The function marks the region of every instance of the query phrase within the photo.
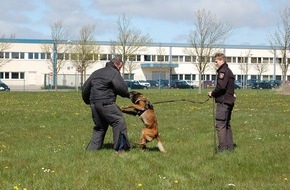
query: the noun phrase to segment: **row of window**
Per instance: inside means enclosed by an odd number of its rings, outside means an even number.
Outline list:
[[[54,55],[51,53],[27,52],[0,52],[0,59],[32,59],[36,60],[41,59],[51,59]],[[263,64],[273,63],[273,57],[227,57],[226,60],[229,63],[265,63]],[[169,62],[170,56],[168,55],[143,55],[143,61],[141,57],[141,55],[133,55],[129,57],[128,56],[128,61],[136,61],[161,62]],[[176,55],[172,55],[172,62],[195,62],[199,61],[197,56]],[[88,55],[90,60],[104,61],[108,61],[112,58],[112,54],[91,54],[89,55]],[[78,54],[64,53],[57,53],[57,59],[64,60],[76,60]],[[209,62],[214,62],[214,58],[212,57],[211,56]],[[282,62],[282,58],[277,58],[278,63]],[[288,59],[288,62],[290,62],[290,59]]]
[[[0,79],[25,79],[25,73],[23,72],[0,72]]]

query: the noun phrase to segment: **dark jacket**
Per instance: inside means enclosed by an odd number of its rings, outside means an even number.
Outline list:
[[[235,100],[234,93],[234,84],[235,78],[230,68],[229,68],[227,63],[224,63],[217,71],[217,83],[215,88],[212,92],[212,95],[217,103],[223,103],[231,105],[234,105]]]
[[[88,104],[100,101],[105,103],[114,102],[116,101],[116,96],[118,95],[122,97],[129,97],[129,94],[127,86],[119,71],[115,66],[113,62],[107,62],[105,67],[98,70],[94,71],[86,81],[83,86],[82,89],[82,97],[85,103]]]

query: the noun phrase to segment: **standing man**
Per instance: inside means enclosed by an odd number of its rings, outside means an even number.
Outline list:
[[[92,117],[95,125],[93,129],[93,132],[91,140],[86,149],[89,150],[97,150],[101,148],[103,144],[106,133],[109,125],[112,126],[113,133],[114,149],[117,153],[122,153],[126,150],[129,150],[131,145],[130,145],[127,134],[127,127],[122,113],[116,104],[116,99],[117,95],[129,98],[129,94],[127,86],[124,80],[120,74],[120,70],[123,65],[121,57],[115,57],[109,62],[107,62],[105,67],[98,70],[94,71],[84,84],[82,90],[82,98],[86,104],[90,104],[92,113]]]
[[[217,68],[217,82],[216,86],[214,90],[208,93],[208,97],[214,97],[217,106],[216,109],[216,117],[215,115],[216,124],[215,126],[217,131],[218,137],[219,146],[218,147],[218,151],[220,152],[228,150],[230,151],[234,149],[233,135],[231,126],[230,122],[231,120],[231,116],[234,104],[236,98],[234,90],[234,82],[235,78],[231,70],[226,62],[226,56],[222,53],[216,53],[214,57],[215,61],[215,64]]]

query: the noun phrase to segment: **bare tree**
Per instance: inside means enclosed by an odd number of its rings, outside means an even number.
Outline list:
[[[267,63],[252,63],[253,66],[256,71],[258,72],[259,80],[261,80],[262,74],[268,71],[269,64]]]
[[[126,66],[126,61],[127,61],[129,57],[133,56],[137,51],[140,52],[144,51],[148,48],[145,46],[150,43],[152,41],[149,35],[150,34],[142,35],[141,30],[137,30],[133,29],[131,21],[132,17],[128,17],[124,14],[118,18],[118,19],[116,23],[118,31],[118,33],[116,39],[116,49],[116,54],[122,55],[123,59],[123,68],[127,67]],[[125,69],[123,69],[123,78]]]
[[[63,69],[65,57],[64,56],[66,53],[70,48],[70,46],[68,42],[69,35],[67,30],[64,25],[62,20],[59,20],[54,23],[50,25],[51,29],[51,38],[53,42],[53,44],[43,44],[41,48],[44,52],[48,53],[52,53],[52,55],[49,60],[49,69],[52,71],[53,75],[53,85],[56,91],[57,89],[57,75],[59,72],[62,67]]]
[[[131,81],[131,78],[132,80],[131,75],[133,72],[137,67],[137,66],[134,62],[129,60],[126,64],[126,68],[125,66],[124,70],[127,70],[125,71],[129,73],[129,78]]]
[[[80,29],[78,42],[73,44],[72,53],[71,59],[74,61],[74,65],[81,74],[81,87],[86,79],[86,71],[88,67],[99,60],[100,47],[95,43],[94,37],[95,25],[85,25]]]
[[[247,84],[248,74],[250,67],[250,57],[252,56],[251,51],[252,50],[247,50],[249,51],[245,51],[245,53],[241,52],[241,56],[239,57],[238,58],[239,67],[241,71],[241,83],[243,88],[247,88]]]
[[[217,21],[216,17],[209,12],[204,9],[199,10],[195,13],[196,17],[196,20],[194,24],[194,29],[190,32],[188,40],[192,48],[186,50],[189,55],[193,56],[197,56],[197,61],[192,63],[196,66],[199,76],[199,93],[201,93],[201,80],[203,76],[209,62],[210,62],[210,57],[214,54],[212,53],[218,49],[218,45],[222,45],[225,41],[231,34],[232,30],[232,26],[228,23]]]
[[[286,7],[280,14],[280,22],[278,25],[277,30],[270,34],[270,44],[273,50],[273,51],[277,50],[282,58],[283,59],[279,59],[278,64],[279,64],[282,71],[283,80],[283,84],[285,84],[288,70],[290,62],[290,12],[290,7]]]
[[[162,65],[165,60],[166,51],[165,50],[162,46],[161,48],[161,44],[157,50],[157,58],[159,66],[159,77],[158,81],[159,81],[158,87],[159,85],[159,91],[161,88],[161,71]]]
[[[5,57],[5,53],[4,52],[12,47],[12,44],[10,43],[11,39],[14,39],[15,37],[15,35],[11,35],[10,38],[5,38],[7,37],[3,34],[2,36],[1,34],[0,41],[0,67],[4,65],[6,63],[10,61],[12,59],[8,59]]]

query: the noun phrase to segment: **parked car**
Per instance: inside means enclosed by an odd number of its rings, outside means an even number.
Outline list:
[[[241,89],[241,85],[240,87],[239,83],[234,83],[234,89]]]
[[[128,80],[125,81],[128,88],[133,89],[148,89],[148,87],[144,85],[140,84],[140,82],[138,81],[126,81]]]
[[[8,85],[4,84],[6,83],[0,82],[0,91],[10,91],[10,87],[9,89]]]
[[[173,81],[171,84],[171,88],[180,89],[187,89],[192,88],[193,90],[194,86],[189,85],[186,81],[182,80],[177,80],[179,81]]]
[[[189,80],[185,80],[190,86],[197,87],[197,86],[194,81]]]
[[[160,82],[161,87],[169,87],[169,80],[165,79],[161,79]],[[159,80],[158,81],[159,83]]]
[[[269,82],[256,82],[258,83],[254,83],[252,86],[252,89],[270,89],[274,88],[272,84]]]
[[[138,80],[138,82],[142,85],[148,86],[146,87],[149,88],[151,86],[150,83],[144,80]]]
[[[215,82],[213,81],[207,80],[209,81],[203,81],[202,84],[203,87],[211,87],[215,86]]]
[[[150,87],[159,87],[159,82],[156,80],[146,80],[146,82],[150,83]]]

